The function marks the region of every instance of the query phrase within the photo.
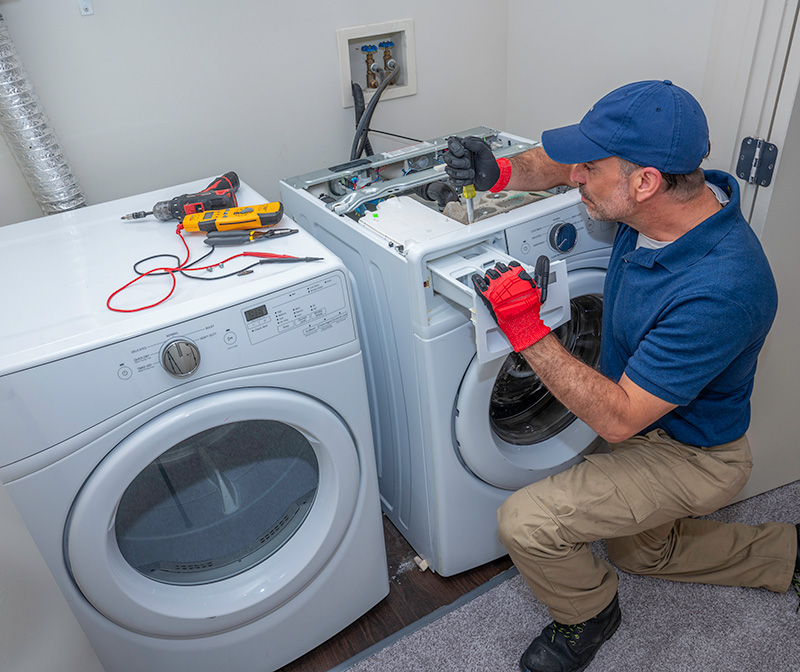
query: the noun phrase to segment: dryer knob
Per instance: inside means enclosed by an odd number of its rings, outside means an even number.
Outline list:
[[[200,352],[197,346],[191,341],[184,339],[177,339],[166,344],[163,348],[161,354],[161,363],[165,370],[173,376],[181,378],[186,377],[194,373],[198,368],[200,361]]]
[[[549,236],[549,242],[552,248],[557,251],[563,253],[570,252],[575,246],[577,242],[577,228],[572,224],[567,222],[558,224],[551,229]]]

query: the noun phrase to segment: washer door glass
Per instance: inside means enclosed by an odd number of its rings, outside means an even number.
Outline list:
[[[493,430],[503,441],[516,445],[532,445],[546,440],[561,432],[576,420],[575,416],[554,397],[530,368],[522,356],[512,352],[503,363],[495,381],[489,404],[489,418]],[[579,359],[595,369],[599,360],[602,319],[602,295],[588,294],[571,299],[571,320],[559,327],[554,332],[566,349]]]
[[[454,430],[458,453],[463,463],[475,476],[496,487],[514,490],[569,467],[579,461],[582,455],[596,450],[603,442],[589,427],[565,408],[545,387],[520,356],[514,353],[507,357],[481,364],[475,357],[464,375],[456,400]],[[571,300],[571,320],[554,331],[568,350],[591,366],[596,366],[599,358],[602,317],[602,297],[605,269],[592,268],[572,271],[568,275]]]
[[[88,601],[107,618],[128,630],[159,637],[199,637],[228,631],[275,611],[299,593],[330,563],[352,523],[361,489],[360,461],[354,439],[344,420],[327,406],[302,393],[272,388],[240,388],[210,394],[182,403],[152,419],[144,420],[102,460],[87,480],[72,506],[65,534],[65,556],[74,581]]]
[[[250,420],[221,425],[193,435],[153,460],[126,489],[119,504],[115,521],[116,539],[122,556],[137,571],[154,580],[177,584],[196,584],[228,578],[251,568],[275,553],[301,526],[311,508],[319,483],[319,466],[312,446],[302,433],[283,422],[271,420]]]

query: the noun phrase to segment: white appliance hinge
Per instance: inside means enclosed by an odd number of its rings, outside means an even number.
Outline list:
[[[739,158],[736,169],[737,176],[751,184],[766,187],[771,183],[778,152],[777,146],[759,138],[746,137],[742,142]]]

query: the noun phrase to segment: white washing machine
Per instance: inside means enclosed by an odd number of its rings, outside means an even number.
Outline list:
[[[177,275],[174,293],[161,305],[133,313],[112,312],[105,306],[109,295],[134,277],[133,263],[155,254],[186,255],[172,224],[153,219],[120,222],[121,215],[206,186],[204,181],[1,228],[0,251],[4,260],[0,365],[0,424],[3,428],[0,476],[107,672],[263,672],[275,670],[323,642],[371,608],[388,593],[388,579],[364,371],[347,273],[338,259],[305,231],[245,246],[216,248],[207,263],[216,263],[244,250],[322,258],[311,262],[262,264],[245,275],[235,274],[254,260],[241,258],[202,272],[205,282]],[[171,277],[152,275],[113,298],[115,309],[151,305],[170,291]],[[184,235],[194,260],[210,250],[200,234]],[[238,193],[241,206],[265,201],[244,183]],[[174,265],[175,259],[157,258],[139,270]]]
[[[512,491],[571,465],[603,445],[595,433],[557,402],[508,344],[472,288],[471,274],[515,258],[530,269],[542,253],[551,259],[549,296],[543,308],[543,318],[575,355],[594,365],[599,357],[603,285],[616,225],[589,219],[576,191],[531,195],[516,193],[484,194],[475,208],[476,222],[463,225],[463,208],[452,203],[441,207],[419,197],[419,186],[443,181],[441,157],[448,143],[444,136],[405,149],[283,180],[280,195],[288,213],[341,257],[354,277],[365,352],[382,503],[385,513],[435,571],[450,576],[506,554],[497,537],[496,510]],[[481,126],[458,134],[483,136],[500,157],[522,152],[537,143]]]

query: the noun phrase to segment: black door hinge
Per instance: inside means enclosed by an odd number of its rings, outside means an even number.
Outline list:
[[[739,158],[736,169],[737,176],[751,184],[766,187],[771,183],[778,152],[777,146],[758,138],[746,137],[742,142]]]

